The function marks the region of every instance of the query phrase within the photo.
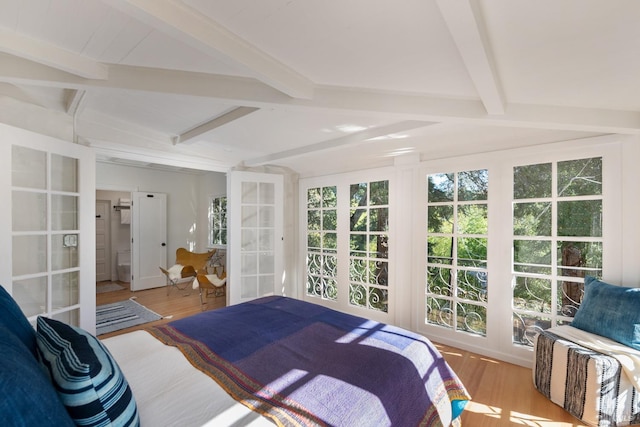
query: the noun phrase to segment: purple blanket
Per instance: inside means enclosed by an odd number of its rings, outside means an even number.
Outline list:
[[[318,305],[284,297],[269,297],[204,313],[152,328],[150,332],[166,344],[178,347],[195,366],[213,378],[236,399],[273,420],[280,425],[290,426],[313,425],[374,426],[394,425],[403,426],[430,426],[449,425],[461,412],[469,397],[463,385],[435,347],[425,337],[403,329],[338,312]]]

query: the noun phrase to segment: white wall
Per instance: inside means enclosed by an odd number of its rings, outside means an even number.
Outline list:
[[[177,248],[184,247],[190,250],[202,252],[206,250],[207,240],[207,207],[211,189],[226,191],[226,178],[225,174],[213,172],[198,172],[191,173],[156,170],[123,165],[119,165],[97,162],[96,167],[96,190],[126,191],[147,191],[167,194],[167,252],[168,256],[167,265],[172,265],[175,261],[175,252]]]

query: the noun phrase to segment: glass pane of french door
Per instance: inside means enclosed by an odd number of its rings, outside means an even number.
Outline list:
[[[49,153],[40,150],[13,145],[12,150],[12,208],[13,254],[13,296],[28,316],[43,315],[53,315],[72,324],[78,325],[79,302],[78,207],[77,159]]]

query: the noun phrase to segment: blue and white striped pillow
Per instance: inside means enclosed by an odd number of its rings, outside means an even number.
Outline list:
[[[40,362],[48,371],[62,402],[77,425],[90,426],[139,426],[139,418],[136,403],[130,388],[121,370],[108,351],[97,338],[83,330],[49,318],[39,317],[37,321],[37,345]]]

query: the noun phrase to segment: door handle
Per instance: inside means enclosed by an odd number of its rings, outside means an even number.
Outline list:
[[[101,215],[96,215],[96,218],[101,218]]]
[[[165,244],[164,242],[160,245],[164,247],[165,245],[166,247],[166,242]]]

